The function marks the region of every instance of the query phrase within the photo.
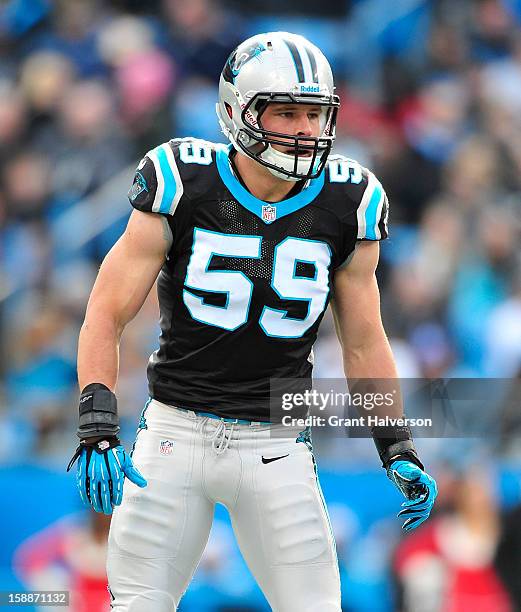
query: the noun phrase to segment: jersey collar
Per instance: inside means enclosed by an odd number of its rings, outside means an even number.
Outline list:
[[[233,145],[226,146],[222,145],[216,149],[216,161],[218,171],[223,182],[230,192],[239,203],[252,213],[259,217],[264,223],[269,224],[278,219],[296,211],[313,201],[320,193],[324,185],[324,171],[316,178],[309,181],[309,184],[293,197],[275,203],[263,201],[254,196],[240,183],[231,170],[229,156]]]

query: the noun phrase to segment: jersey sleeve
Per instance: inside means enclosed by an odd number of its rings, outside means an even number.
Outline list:
[[[169,216],[173,216],[183,195],[183,185],[171,145],[167,142],[149,151],[141,161],[136,170],[133,183],[128,193],[130,204],[135,208],[143,212],[153,212]]]
[[[354,252],[357,241],[379,241],[388,238],[388,230],[387,225],[389,205],[385,191],[380,182],[374,174],[355,160],[338,155],[330,159],[328,166],[329,180],[330,185],[329,190],[335,212],[339,220],[339,235],[336,249],[338,266],[344,265],[350,258]]]
[[[389,205],[387,196],[381,184],[372,172],[364,168],[364,181],[365,185],[360,202],[357,208],[357,240],[369,240],[373,241],[386,239],[388,236],[388,219]]]

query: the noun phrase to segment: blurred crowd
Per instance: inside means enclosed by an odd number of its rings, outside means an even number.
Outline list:
[[[98,265],[123,229],[131,209],[125,199],[136,164],[146,151],[171,137],[194,136],[222,142],[214,110],[219,75],[230,51],[243,39],[259,31],[286,30],[302,34],[323,49],[332,63],[341,100],[336,151],[354,158],[373,170],[387,190],[390,203],[390,238],[383,246],[379,273],[384,321],[403,377],[476,377],[521,378],[521,0],[346,0],[340,16],[337,2],[334,16],[305,16],[300,2],[268,3],[272,13],[253,12],[238,2],[211,0],[159,0],[152,2],[93,0],[7,0],[0,10],[0,466],[30,460],[60,468],[75,445],[77,387],[75,369],[77,336]],[[482,514],[476,519],[453,499],[447,506],[449,519],[436,519],[421,540],[391,552],[384,521],[364,530],[353,526],[360,517],[345,518],[346,506],[340,506],[337,537],[349,547],[343,560],[344,585],[354,590],[358,579],[392,590],[385,578],[362,577],[353,547],[367,559],[378,545],[389,554],[380,563],[393,561],[404,611],[421,588],[422,563],[429,557],[429,575],[438,577],[425,586],[423,611],[481,609],[476,603],[450,608],[441,603],[442,585],[456,564],[440,543],[452,528],[463,543],[461,556],[491,564],[502,538],[498,515],[502,501],[481,504]],[[145,364],[157,341],[157,304],[153,294],[123,337],[118,394],[125,442],[132,442],[140,408],[147,396]],[[521,417],[490,406],[509,422],[497,439],[473,443],[495,463],[507,459],[519,465]],[[342,377],[341,356],[330,317],[326,317],[316,351],[316,375],[323,377]],[[479,580],[493,604],[482,610],[514,610],[495,573]],[[476,480],[464,475],[468,496],[489,500]],[[351,445],[351,465],[366,459],[368,443]],[[481,519],[487,527],[481,543],[468,535]],[[428,458],[438,459],[439,444],[422,440]],[[337,445],[324,455],[342,461],[347,446]],[[346,610],[391,610],[389,606],[376,607],[351,604]],[[447,459],[459,471],[460,448]],[[458,516],[468,517],[469,529],[458,522]],[[420,565],[409,561],[418,552]]]

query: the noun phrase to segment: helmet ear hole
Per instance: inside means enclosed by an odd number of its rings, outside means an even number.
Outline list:
[[[230,104],[226,102],[224,102],[225,107],[229,117],[231,119],[233,114],[233,110]]]

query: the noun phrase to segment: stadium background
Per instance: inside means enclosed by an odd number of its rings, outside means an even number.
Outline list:
[[[0,590],[31,588],[73,590],[73,610],[103,611],[103,554],[107,521],[81,508],[72,475],[63,470],[74,448],[77,411],[75,356],[78,332],[98,265],[125,225],[130,209],[126,197],[138,159],[149,149],[171,137],[191,135],[221,141],[214,110],[219,73],[230,50],[242,39],[259,31],[284,30],[302,34],[321,47],[332,63],[342,101],[336,149],[373,169],[389,193],[391,237],[383,246],[379,271],[384,319],[403,377],[521,377],[521,1],[335,0],[308,1],[128,0],[8,0],[0,3],[0,548]],[[418,440],[419,451],[441,487],[435,515],[417,532],[405,537],[395,516],[401,499],[384,476],[370,440],[322,441],[318,448],[320,476],[337,540],[345,610],[356,612],[422,611],[493,612],[521,609],[521,414],[491,403],[489,411],[470,416],[486,433],[477,439]],[[219,507],[207,552],[180,609],[184,611],[258,611],[268,609],[237,551],[225,511]],[[157,307],[153,295],[123,337],[118,392],[125,443],[131,445],[140,409],[146,398],[145,363],[157,340]],[[328,316],[316,348],[316,376],[342,376],[339,348]]]

